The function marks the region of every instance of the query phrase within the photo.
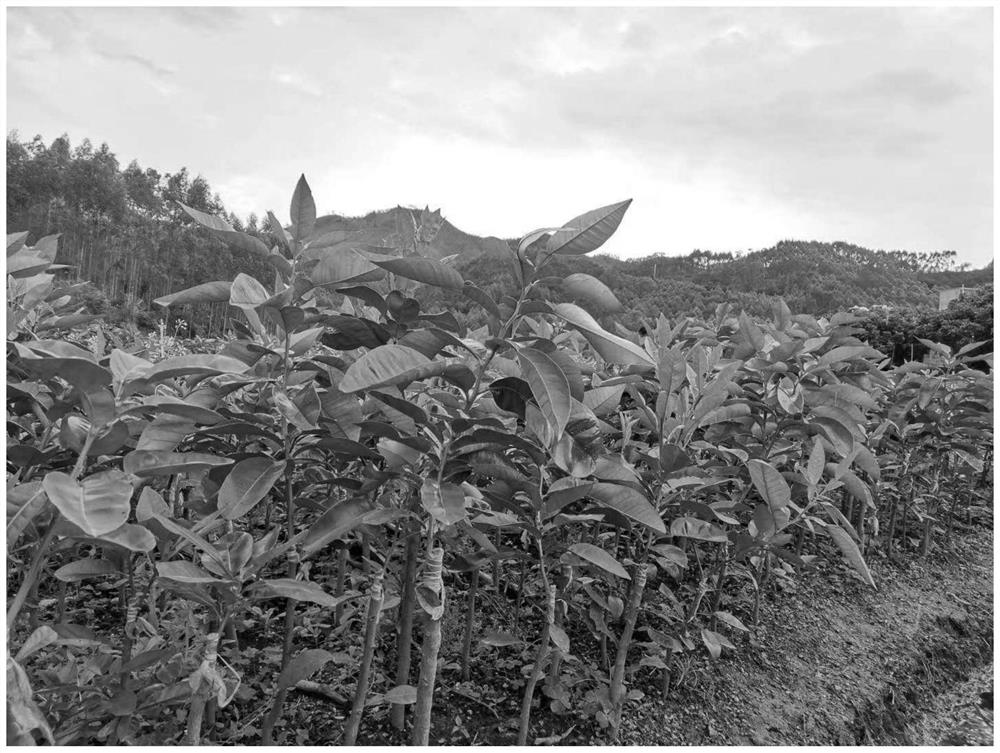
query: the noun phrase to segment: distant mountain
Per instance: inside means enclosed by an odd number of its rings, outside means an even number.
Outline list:
[[[412,242],[414,219],[419,223],[422,214],[426,214],[425,221],[430,227],[425,229],[434,237],[426,244],[422,244],[420,249],[422,253],[440,258],[458,254],[469,256],[501,256],[507,254],[508,242],[495,237],[479,237],[462,231],[440,215],[440,210],[428,211],[398,206],[390,209],[371,212],[361,218],[332,214],[317,219],[316,232],[323,233],[338,231],[351,232],[350,240],[354,242],[391,247],[406,250]]]
[[[964,285],[972,287],[992,282],[992,263],[983,269],[959,271],[945,269],[954,258],[951,253],[925,254],[877,251],[843,242],[789,241],[741,256],[700,251],[679,258],[656,255],[624,260],[598,254],[585,257],[557,258],[550,263],[551,274],[559,276],[581,271],[599,278],[611,288],[626,309],[621,321],[635,328],[643,319],[652,320],[662,311],[669,317],[688,315],[702,316],[710,314],[719,303],[729,303],[752,314],[769,315],[773,301],[782,297],[794,313],[824,315],[856,307],[886,306],[903,309],[936,310],[939,289]],[[461,273],[497,296],[510,293],[513,284],[508,256],[467,255],[455,262]]]

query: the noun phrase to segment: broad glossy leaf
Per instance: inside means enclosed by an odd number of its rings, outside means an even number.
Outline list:
[[[813,486],[818,485],[822,478],[826,463],[825,452],[821,441],[817,438],[814,442],[807,464],[806,474],[809,481]]]
[[[601,503],[601,505],[609,508],[660,533],[665,533],[666,529],[663,521],[656,510],[643,494],[632,488],[623,485],[604,482],[595,483],[590,493],[591,497]]]
[[[565,224],[563,228],[551,235],[546,245],[547,251],[552,254],[573,255],[587,254],[595,250],[605,243],[617,229],[631,201],[629,200],[596,209],[575,217]]]
[[[543,352],[533,348],[522,348],[517,354],[525,378],[550,430],[549,444],[559,439],[565,430],[573,406],[569,382],[566,376],[556,363]]]
[[[153,303],[164,308],[189,304],[224,302],[229,302],[232,283],[228,281],[214,281],[205,283],[155,299]]]
[[[279,688],[293,687],[299,682],[307,679],[321,669],[330,661],[334,659],[334,655],[330,652],[323,649],[305,649],[292,658],[279,676],[278,684]]]
[[[569,547],[568,551],[588,561],[606,571],[618,577],[630,580],[630,576],[625,568],[611,555],[601,548],[591,544],[585,543],[575,543]]]
[[[231,459],[205,453],[181,453],[147,450],[134,450],[123,457],[123,469],[126,473],[142,477],[161,475],[172,475],[182,473],[196,473],[220,466],[233,464]]]
[[[608,286],[600,280],[588,274],[582,273],[572,273],[562,280],[562,289],[572,297],[584,300],[601,310],[609,312],[618,312],[623,310],[622,305]]]
[[[65,517],[89,535],[97,537],[115,530],[125,523],[129,514],[132,487],[125,472],[110,470],[92,475],[79,482],[64,473],[56,471],[49,472],[43,481],[43,487],[49,499]]]
[[[420,491],[421,501],[424,508],[434,519],[445,525],[450,525],[458,522],[466,517],[465,495],[461,487],[451,483],[444,482],[439,485],[436,479],[425,478]]]
[[[378,347],[368,352],[350,366],[339,386],[341,392],[350,393],[394,384],[401,385],[414,380],[416,374],[423,374],[432,363],[427,357],[415,350],[406,346],[387,344]]]
[[[231,284],[229,300],[230,305],[243,309],[254,309],[268,300],[269,296],[263,285],[257,280],[249,275],[241,272],[236,277]]]
[[[227,476],[219,490],[218,499],[219,511],[226,520],[234,520],[245,515],[265,497],[284,472],[285,466],[284,461],[275,461],[268,457],[254,457],[243,460],[236,464]]]
[[[756,489],[772,511],[787,507],[791,499],[791,490],[784,478],[771,464],[758,459],[752,459],[747,464],[751,479]]]
[[[16,661],[21,662],[34,653],[44,647],[60,640],[59,635],[49,625],[41,625],[32,632],[25,641],[14,657]]]
[[[384,702],[401,705],[407,705],[416,703],[417,699],[417,689],[411,685],[397,685],[385,693],[383,697]]]
[[[582,403],[587,407],[599,418],[610,414],[617,413],[625,387],[624,383],[607,386],[603,385],[584,391]]]
[[[293,229],[293,234],[296,240],[301,241],[306,239],[313,233],[316,223],[316,207],[311,190],[303,173],[299,179],[294,190],[290,206],[290,216]]]
[[[188,215],[197,222],[211,231],[217,237],[230,246],[252,254],[265,257],[269,255],[269,250],[266,244],[258,238],[236,230],[227,222],[217,217],[177,202]]]
[[[706,629],[702,629],[701,634],[703,642],[711,655],[712,659],[719,659],[721,655],[723,646],[735,651],[735,646],[724,636],[716,632]]]
[[[608,363],[628,366],[633,365],[652,368],[655,364],[645,350],[630,341],[606,331],[583,309],[571,303],[561,303],[554,306],[554,312],[572,326],[581,332],[595,350]]]
[[[464,291],[465,281],[456,270],[434,259],[423,257],[412,256],[410,257],[379,259],[371,259],[373,263],[389,272],[402,277],[438,287],[460,291]]]
[[[359,283],[380,280],[385,276],[385,271],[377,266],[357,251],[348,247],[320,251],[319,263],[309,272],[309,279],[318,286]]]
[[[111,372],[90,360],[78,358],[37,358],[23,360],[23,365],[30,373],[42,379],[50,379],[54,377],[60,377],[84,393],[95,393],[105,389],[111,387],[113,378]]]
[[[671,535],[712,542],[724,543],[728,541],[728,537],[725,531],[721,528],[705,521],[691,517],[681,517],[673,520],[670,529]]]
[[[120,528],[98,537],[102,541],[115,544],[131,551],[140,552],[150,552],[156,545],[156,539],[148,529],[141,525],[125,523]]]
[[[40,482],[36,481],[7,489],[6,509],[7,514],[6,538],[8,551],[14,547],[20,537],[34,518],[38,516],[48,505],[48,500]]]
[[[370,507],[361,500],[354,499],[343,502],[332,507],[311,525],[303,541],[302,548],[305,553],[312,553],[321,549],[333,541],[341,538],[362,524],[366,514],[370,511]]]
[[[249,368],[247,364],[235,358],[220,355],[204,354],[190,354],[168,358],[154,364],[144,377],[149,381],[154,382],[179,376],[200,375],[205,376],[227,374],[244,374]]]
[[[337,598],[325,592],[321,586],[316,583],[288,578],[276,578],[262,581],[258,585],[259,596],[265,598],[282,597],[304,602],[314,603],[326,607],[335,607],[343,601],[345,597]]]
[[[90,578],[119,573],[119,569],[110,561],[103,559],[84,558],[64,565],[55,571],[54,576],[59,580],[65,582],[77,582]]]
[[[834,524],[827,524],[827,529],[836,544],[849,564],[859,573],[864,581],[873,588],[877,588],[869,569],[855,542],[846,531]]]
[[[222,579],[212,575],[193,563],[186,560],[178,560],[167,562],[160,562],[156,563],[157,574],[161,577],[185,584],[204,584],[222,582]]]
[[[522,640],[510,634],[494,630],[487,630],[485,635],[479,641],[487,646],[500,647],[518,645],[522,643]]]

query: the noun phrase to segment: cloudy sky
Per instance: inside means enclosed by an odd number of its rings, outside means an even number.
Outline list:
[[[179,8],[8,8],[7,124],[24,138],[69,134],[74,144],[85,137],[108,142],[121,159],[171,172],[183,165],[207,178],[230,209],[242,215],[271,208],[284,218],[297,175],[305,171],[321,210],[357,214],[398,204],[440,207],[453,224],[475,234],[509,236],[564,222],[580,212],[629,197],[635,200],[617,236],[604,248],[617,255],[762,248],[784,238],[844,240],[872,247],[916,250],[955,249],[961,259],[979,265],[992,258],[992,10],[987,8],[777,8],[299,9]]]

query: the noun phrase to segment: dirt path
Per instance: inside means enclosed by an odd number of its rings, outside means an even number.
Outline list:
[[[666,703],[648,702],[628,716],[622,740],[632,745],[715,744],[936,744],[956,731],[961,722],[947,722],[956,707],[972,719],[969,707],[980,700],[979,692],[992,692],[992,675],[993,625],[993,576],[992,529],[979,528],[954,541],[947,551],[933,552],[925,561],[913,560],[898,565],[882,560],[871,562],[878,587],[876,592],[855,581],[823,571],[805,579],[794,593],[786,593],[771,601],[756,631],[739,645],[739,651],[699,676],[697,686],[683,691]],[[992,736],[992,714],[988,723],[979,722],[976,734]],[[962,688],[972,673],[974,687]]]

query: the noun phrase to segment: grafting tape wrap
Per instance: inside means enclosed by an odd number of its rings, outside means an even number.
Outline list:
[[[444,549],[440,547],[435,547],[428,551],[423,563],[416,591],[417,600],[423,610],[429,615],[432,620],[440,620],[444,612],[445,592],[443,578],[443,565]]]
[[[223,679],[217,668],[218,650],[220,633],[212,632],[207,635],[204,658],[197,670],[192,674],[188,681],[195,693],[202,693],[207,697],[215,696],[220,708],[225,707],[232,699],[232,695],[227,695],[227,688]]]

